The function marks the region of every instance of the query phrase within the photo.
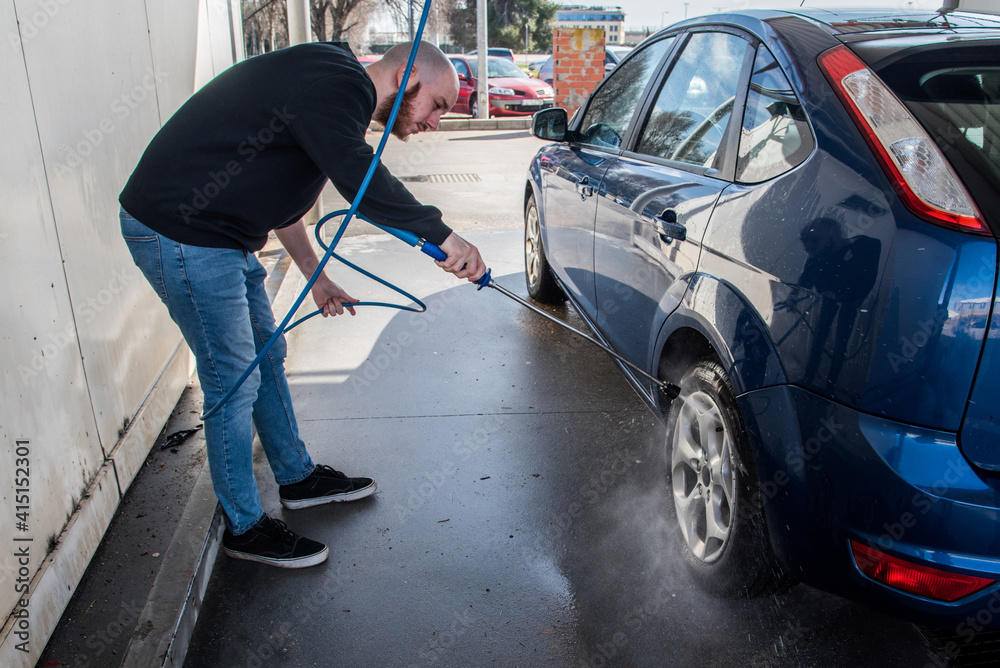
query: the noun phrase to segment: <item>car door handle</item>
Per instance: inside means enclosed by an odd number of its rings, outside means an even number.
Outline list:
[[[590,182],[589,176],[585,174],[570,172],[570,178],[575,182],[575,189],[578,194],[580,194],[582,199],[586,199],[594,194],[594,189]]]
[[[653,226],[663,241],[669,243],[673,238],[682,241],[686,240],[686,227],[676,221],[676,212],[668,209],[653,218]]]

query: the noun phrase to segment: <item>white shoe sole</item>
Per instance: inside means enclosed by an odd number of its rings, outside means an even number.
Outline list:
[[[320,497],[298,500],[292,500],[280,499],[280,503],[284,508],[292,510],[305,508],[330,503],[354,501],[360,499],[370,496],[377,491],[377,484],[374,480],[371,484],[361,489],[350,492],[324,497]]]
[[[292,559],[284,559],[264,557],[257,555],[232,550],[224,547],[224,552],[231,558],[257,562],[277,567],[289,569],[305,568],[322,563],[327,560],[329,552],[327,546],[320,552],[309,556]]]

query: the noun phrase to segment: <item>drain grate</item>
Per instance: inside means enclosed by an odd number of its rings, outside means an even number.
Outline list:
[[[460,173],[456,174],[435,174],[397,177],[399,181],[408,182],[445,183],[470,182],[481,182],[480,175],[473,173]]]

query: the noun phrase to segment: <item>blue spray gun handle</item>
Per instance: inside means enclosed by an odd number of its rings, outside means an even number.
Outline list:
[[[375,224],[375,226],[403,241],[411,246],[418,247],[425,254],[437,261],[445,261],[448,255],[437,245],[421,239],[414,233],[407,231]],[[491,280],[491,269],[487,270],[480,279],[476,281],[477,290],[481,290],[489,284]]]

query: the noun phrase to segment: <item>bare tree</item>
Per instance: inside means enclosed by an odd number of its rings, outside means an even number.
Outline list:
[[[286,0],[241,0],[242,7],[244,38],[247,56],[253,56],[280,48],[288,45],[287,19]]]
[[[367,29],[370,23],[381,12],[387,12],[397,25],[404,26],[408,23],[410,3],[413,2],[414,22],[418,20],[423,7],[422,0],[310,0],[310,20],[313,36],[317,41],[342,40],[350,42],[355,49],[368,43]],[[286,0],[242,0],[244,35],[248,57],[288,45]],[[429,37],[434,34],[443,35],[448,33],[449,10],[456,0],[439,0],[441,7],[432,8],[425,37]]]
[[[408,7],[407,0],[311,0],[311,15],[313,31],[318,41],[335,40],[343,40],[350,34],[356,34],[358,30],[364,30],[373,17],[383,10],[388,10],[393,17],[399,21],[399,17],[405,16]],[[416,11],[419,11],[420,4],[416,2]]]

